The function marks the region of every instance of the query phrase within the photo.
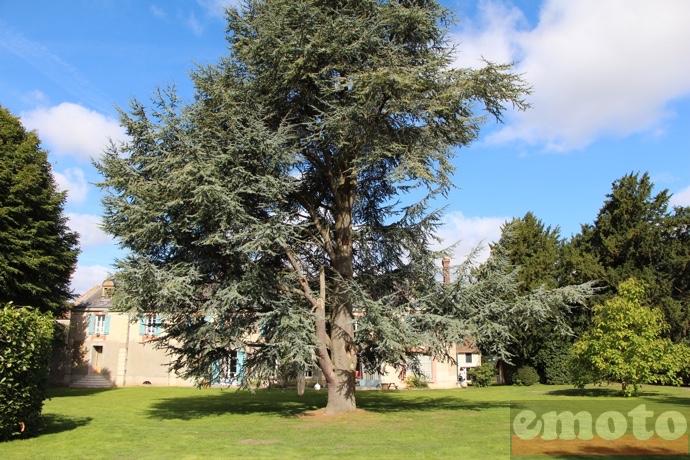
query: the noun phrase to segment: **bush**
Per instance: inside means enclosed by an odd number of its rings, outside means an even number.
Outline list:
[[[495,364],[492,362],[485,362],[481,366],[473,368],[469,371],[469,378],[471,381],[473,386],[484,387],[488,386],[495,381]]]
[[[571,343],[561,337],[554,336],[553,340],[549,340],[539,351],[535,356],[534,362],[538,370],[543,376],[543,382],[552,385],[572,384],[572,377],[569,365],[571,350]]]
[[[406,378],[405,382],[408,389],[417,388],[428,388],[428,383],[425,375],[418,376],[413,374]]]
[[[513,385],[519,385],[530,386],[535,384],[539,382],[539,376],[537,372],[533,367],[529,366],[523,366],[518,369],[516,373],[513,377]]]
[[[52,339],[54,328],[52,316],[48,314],[44,315],[27,308],[16,308],[10,304],[0,309],[0,440],[6,440],[18,437],[28,437],[36,435],[40,427],[41,412],[46,395],[46,389],[52,351]]]

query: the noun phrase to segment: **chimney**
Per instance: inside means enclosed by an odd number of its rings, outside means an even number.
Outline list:
[[[442,259],[443,275],[443,283],[446,285],[450,284],[450,264],[451,260],[450,257],[445,257]]]

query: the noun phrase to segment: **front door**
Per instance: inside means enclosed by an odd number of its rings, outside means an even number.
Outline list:
[[[103,353],[103,347],[99,345],[100,346],[93,346],[92,359],[92,368],[94,374],[100,374],[102,365]]]

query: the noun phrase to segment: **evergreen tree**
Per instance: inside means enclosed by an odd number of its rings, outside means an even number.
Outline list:
[[[662,310],[670,328],[669,332],[674,341],[687,340],[690,327],[690,295],[688,289],[688,268],[690,261],[690,209],[681,207],[668,211],[670,195],[666,189],[653,196],[654,185],[648,174],[627,174],[614,182],[611,190],[593,225],[584,225],[579,240],[580,247],[594,256],[602,267],[607,285],[613,289],[624,280],[634,277],[644,282],[649,303],[655,305]]]
[[[562,245],[559,228],[548,227],[530,211],[522,218],[516,218],[503,225],[500,239],[490,247],[493,254],[504,252],[507,256],[510,272],[514,271],[518,296],[527,296],[540,290],[545,292],[570,285],[560,283]],[[553,323],[537,323],[526,327],[522,323],[515,324],[511,334],[511,341],[507,346],[514,369],[526,365],[536,368],[545,383],[567,383],[562,380],[565,357],[573,340],[570,333],[575,325],[579,327],[579,319],[584,314],[581,308],[563,308],[556,312],[562,316],[561,321],[566,327],[555,328]],[[589,288],[585,281],[581,281],[582,288]]]
[[[421,346],[444,358],[450,344],[473,332],[480,341],[501,328],[491,296],[469,287],[467,277],[448,290],[435,281],[435,253],[428,250],[440,213],[425,211],[429,200],[450,190],[454,149],[473,142],[487,114],[499,119],[506,103],[524,109],[523,96],[529,90],[510,65],[487,64],[482,70],[449,69],[453,57],[445,37],[448,12],[435,1],[379,0],[251,0],[240,10],[228,9],[229,55],[218,64],[199,68],[192,74],[197,92],[194,103],[180,104],[173,90],[161,92],[152,111],[135,101],[121,119],[132,141],[111,146],[98,167],[104,176],[105,226],[131,253],[118,263],[116,305],[129,311],[164,313],[166,332],[158,342],[177,356],[172,366],[184,375],[206,382],[227,371],[227,358],[233,350],[251,348],[244,378],[262,378],[284,365],[320,367],[328,385],[328,412],[354,411],[355,370],[359,359],[372,371],[387,363],[401,368]],[[400,206],[398,196],[414,189],[425,192],[421,202]],[[520,308],[541,311],[542,304],[536,301]],[[483,313],[467,321],[472,308]]]
[[[523,218],[516,218],[504,224],[501,229],[501,239],[490,246],[494,251],[497,245],[503,246],[508,251],[510,264],[515,268],[519,267],[517,277],[519,282],[521,294],[528,294],[542,286],[548,289],[559,287],[556,268],[559,260],[560,232],[559,228],[545,227],[542,221],[531,212],[527,212]]]
[[[31,306],[43,312],[63,313],[68,307],[68,301],[72,295],[69,286],[78,255],[77,234],[69,230],[63,211],[66,196],[64,192],[58,192],[45,151],[40,148],[40,142],[35,133],[26,131],[17,118],[0,105],[0,304],[11,303],[18,306]]]

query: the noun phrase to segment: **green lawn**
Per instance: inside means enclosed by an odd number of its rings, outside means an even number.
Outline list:
[[[510,458],[510,400],[552,400],[611,401],[619,387],[598,388],[577,392],[570,387],[537,385],[530,387],[497,386],[485,388],[403,391],[362,391],[357,394],[359,412],[344,416],[327,418],[310,412],[326,405],[326,391],[309,391],[301,398],[295,391],[265,390],[253,394],[231,390],[145,387],[107,390],[54,389],[45,405],[46,427],[38,438],[0,443],[0,459],[196,459],[219,458],[364,458],[387,459],[425,458],[478,459]],[[690,406],[690,391],[686,388],[646,387],[636,401]]]

